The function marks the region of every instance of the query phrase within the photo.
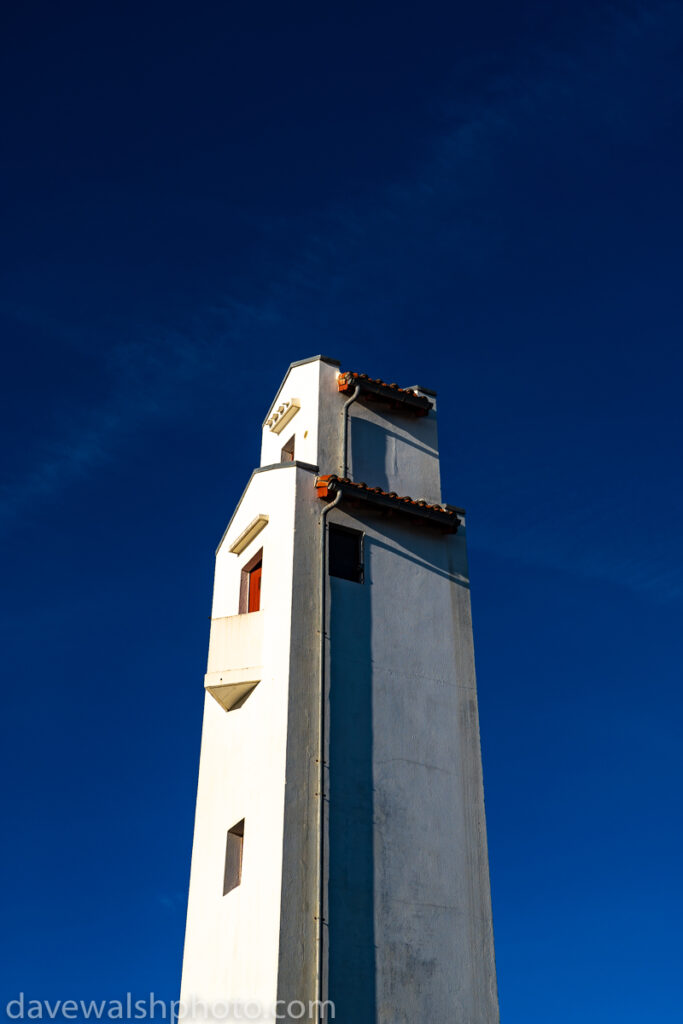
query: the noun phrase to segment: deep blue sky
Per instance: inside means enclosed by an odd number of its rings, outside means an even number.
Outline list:
[[[258,456],[260,423],[289,361],[324,351],[350,369],[438,389],[445,498],[467,507],[500,1000],[504,1024],[627,1024],[680,1019],[682,614],[683,606],[683,490],[680,473],[683,288],[683,6],[679,3],[542,3],[300,4],[14,4],[2,30],[3,173],[1,299],[4,443],[1,527],[5,565],[3,756],[5,788],[3,1002],[21,988],[31,997],[118,996],[128,990],[177,996],[189,870],[214,548]]]

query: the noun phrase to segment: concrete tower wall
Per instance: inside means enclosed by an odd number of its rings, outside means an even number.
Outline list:
[[[349,408],[348,437],[348,468],[353,467],[353,479],[391,491],[436,503],[441,502],[441,491],[435,397],[429,392],[433,407],[427,416],[416,416],[408,412],[388,411],[384,403],[355,401]],[[320,467],[322,473],[343,473],[341,462],[343,419],[342,409],[350,394],[340,395],[337,384],[339,363],[319,358],[293,365],[287,373],[263,425],[262,436],[261,467],[280,462],[282,446],[293,437],[295,442],[295,460]],[[293,401],[301,407],[276,434],[267,423],[281,407],[286,417]]]
[[[362,585],[340,579],[330,579],[329,792],[329,991],[341,1020],[409,1024],[425,1019],[488,1022],[497,1021],[497,1000],[467,566],[464,531],[453,538],[375,517],[345,514],[334,509],[333,521],[364,531],[365,580]]]
[[[329,512],[328,521],[363,533],[364,577],[360,583],[321,574],[321,513],[325,505],[315,489],[316,474],[341,473],[344,396],[337,390],[338,363],[317,357],[291,366],[263,426],[262,467],[254,472],[218,550],[182,993],[183,1000],[258,1002],[264,1008],[318,998],[319,919],[322,912],[322,994],[333,1001],[340,1024],[421,1024],[425,1019],[497,1024],[498,1015],[464,522],[454,536],[416,516],[384,511],[347,498]],[[427,417],[362,398],[349,406],[349,475],[372,486],[436,503],[441,500],[435,404]],[[242,884],[222,895],[227,829],[245,818]],[[263,549],[261,610],[239,615],[242,570]],[[233,696],[258,678],[259,682],[242,707],[227,711]],[[282,446],[294,436],[295,461],[280,464]],[[325,632],[324,686],[321,693],[320,630]],[[320,788],[321,720],[323,729],[323,784]],[[321,592],[325,598],[326,620],[321,623]]]
[[[266,1006],[274,1005],[277,987],[286,747],[296,467],[286,465],[254,476],[217,554],[211,636],[207,684],[217,685],[260,681],[242,708],[227,713],[210,693],[206,693],[181,998],[188,1005],[193,996],[208,1003],[255,1000]],[[238,615],[241,568],[263,547],[263,575],[261,611]],[[239,886],[223,896],[227,830],[245,818],[242,882]],[[268,526],[238,555],[230,552],[230,544],[261,513],[269,514]]]
[[[379,404],[356,401],[350,408],[349,445],[348,464],[354,480],[391,492],[419,499],[424,498],[430,503],[441,503],[441,490],[435,398],[434,407],[428,415],[417,417],[409,413],[391,410]]]

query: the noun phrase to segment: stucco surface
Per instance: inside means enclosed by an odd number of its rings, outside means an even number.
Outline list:
[[[207,693],[206,700],[183,978],[183,997],[274,1002],[317,998],[317,919],[322,908],[323,993],[334,1001],[341,1024],[421,1024],[425,1020],[496,1024],[498,1015],[465,528],[451,536],[423,523],[342,505],[330,511],[329,521],[359,530],[364,534],[365,574],[362,583],[326,577],[325,666],[323,691],[319,663],[322,505],[314,489],[315,474],[340,472],[343,397],[337,390],[335,364],[317,359],[292,366],[273,405],[296,398],[301,407],[280,436],[263,425],[261,471],[253,476],[217,552],[210,665],[211,681],[223,672],[234,681],[262,666],[262,680],[241,709],[227,712]],[[349,450],[352,479],[432,502],[441,502],[436,411],[419,418],[357,401],[350,409]],[[240,569],[263,546],[262,608],[259,623],[238,614]],[[221,893],[226,830],[245,817],[244,863],[242,884],[224,897]],[[257,515],[268,515],[268,525],[238,557],[229,546]],[[324,858],[321,864],[319,761],[321,699],[324,712],[322,813]],[[279,467],[280,448],[294,433],[297,464]],[[322,868],[324,904],[317,905]]]

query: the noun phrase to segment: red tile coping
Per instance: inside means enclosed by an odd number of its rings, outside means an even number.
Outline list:
[[[360,387],[361,391],[377,400],[387,401],[398,407],[403,407],[419,415],[426,415],[433,406],[433,401],[413,390],[400,388],[395,382],[390,384],[378,378],[373,380],[368,375],[354,372],[343,372],[338,375],[338,390],[344,393],[354,391],[356,387]]]
[[[422,499],[416,500],[406,496],[400,496],[393,492],[387,492],[378,487],[370,487],[363,482],[356,482],[333,475],[325,475],[316,477],[315,486],[320,499],[327,499],[341,492],[342,498],[354,501],[360,501],[399,513],[408,514],[440,527],[448,532],[455,533],[462,522],[459,513],[463,515],[465,510],[447,505],[430,504]]]

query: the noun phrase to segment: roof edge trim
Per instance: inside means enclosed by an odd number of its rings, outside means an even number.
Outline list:
[[[319,498],[326,500],[335,495],[340,495],[342,500],[360,502],[402,515],[439,527],[446,533],[456,533],[462,521],[453,506],[432,504],[423,499],[413,499],[407,496],[400,496],[393,492],[387,492],[379,487],[373,487],[334,475],[316,476],[315,486]]]
[[[283,469],[298,468],[308,472],[319,473],[319,467],[315,465],[299,461],[279,463],[258,467],[253,470],[239,500],[215,550],[215,555],[217,555],[223,543],[238,512],[242,502],[248,491],[254,476],[260,473],[273,470]]]
[[[306,364],[317,361],[323,362],[338,367],[341,365],[340,361],[320,354],[290,363],[286,372],[266,415],[262,424],[262,428],[266,426],[275,406],[279,396],[286,383],[288,376],[293,369]]]
[[[438,394],[436,390],[418,384],[412,386],[406,390],[420,391],[425,394],[436,398]]]

